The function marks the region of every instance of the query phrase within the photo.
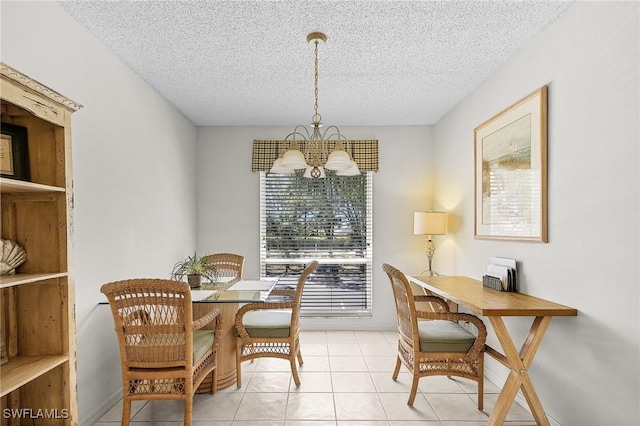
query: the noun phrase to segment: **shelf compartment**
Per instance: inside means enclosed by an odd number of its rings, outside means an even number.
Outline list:
[[[2,379],[0,386],[0,396],[3,396],[34,380],[68,361],[69,359],[68,355],[38,355],[34,356],[16,356],[0,368]]]
[[[57,278],[65,277],[68,275],[67,272],[61,272],[57,273],[50,273],[28,274],[19,274],[3,276],[0,279],[0,288],[7,288],[9,287],[32,283],[37,283],[39,282]]]
[[[20,193],[3,194],[1,201],[2,209],[2,238],[14,241],[23,247],[27,254],[26,262],[19,266],[16,272],[23,274],[37,274],[67,271],[67,217],[66,210],[67,198],[65,193],[42,193],[28,192]]]

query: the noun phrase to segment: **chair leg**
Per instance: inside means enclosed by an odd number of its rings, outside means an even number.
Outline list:
[[[300,386],[300,380],[298,374],[296,363],[296,356],[292,354],[290,357],[290,362],[293,378],[297,388]]]
[[[213,370],[211,374],[212,374],[212,384],[211,393],[214,394],[217,392],[217,365]]]
[[[478,387],[478,410],[482,411],[483,409],[484,391],[484,360],[482,356],[479,361],[479,365],[478,370],[479,370]]]
[[[123,406],[121,424],[123,426],[129,426],[131,410],[131,400],[125,397],[123,400]]]
[[[407,405],[412,406],[413,406],[417,391],[419,379],[419,377],[414,371],[412,385],[409,398]]]
[[[394,381],[397,380],[399,373],[401,365],[401,361],[399,355],[397,357],[395,368],[392,377]]]
[[[302,356],[301,352],[302,351],[298,350],[297,355],[298,362],[300,366],[302,366],[304,362]]]
[[[184,426],[191,426],[192,422],[192,417],[193,399],[193,395],[189,395],[185,401],[185,411]]]
[[[242,365],[241,366],[242,344],[240,340],[241,339],[236,339],[236,378],[237,388],[241,387]]]

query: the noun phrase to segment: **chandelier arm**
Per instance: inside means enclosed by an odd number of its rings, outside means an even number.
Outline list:
[[[328,140],[332,139],[341,140],[347,140],[341,133],[338,127],[334,125],[327,127],[322,134],[322,139]],[[330,131],[332,131],[335,133],[330,133]]]
[[[294,129],[294,131],[289,134],[285,137],[285,140],[289,140],[290,136],[291,138],[292,136],[294,141],[297,135],[298,136],[305,140],[311,139],[311,135],[309,133],[308,129],[303,125],[297,125]],[[301,131],[303,129],[304,133]]]

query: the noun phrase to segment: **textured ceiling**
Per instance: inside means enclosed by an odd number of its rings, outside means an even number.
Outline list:
[[[231,126],[248,125],[293,125],[311,122],[314,99],[313,45],[306,42],[307,33],[322,30],[329,38],[319,49],[319,111],[326,125],[417,125],[434,124],[511,56],[524,47],[575,1],[215,1],[92,1],[60,1],[67,12],[197,125]]]

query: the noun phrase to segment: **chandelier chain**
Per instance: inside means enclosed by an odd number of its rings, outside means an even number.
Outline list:
[[[319,71],[318,52],[318,48],[319,40],[314,40],[315,44],[315,51],[314,49],[315,57],[315,67],[314,80],[315,78],[314,89],[315,87],[314,94],[315,98],[314,109],[315,113],[314,118],[314,122],[320,122],[320,116],[318,113],[318,92],[319,94],[318,87]]]

